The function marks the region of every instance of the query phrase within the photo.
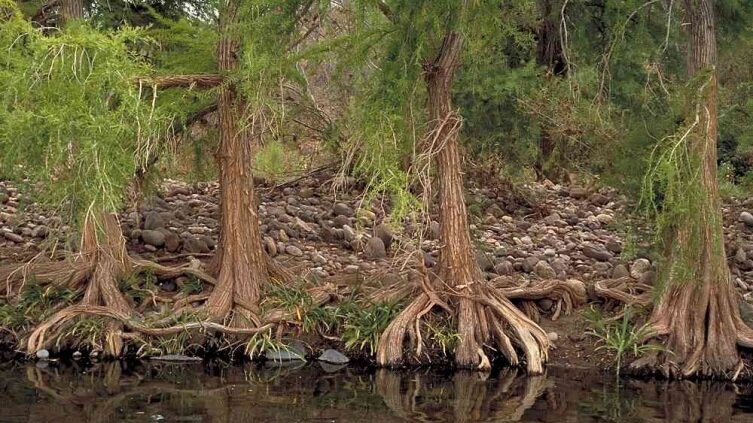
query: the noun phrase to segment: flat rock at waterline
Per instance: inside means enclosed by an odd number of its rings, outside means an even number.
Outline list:
[[[154,356],[150,357],[150,360],[160,361],[179,362],[199,362],[204,360],[200,357],[196,357],[176,354],[168,354],[170,355]]]
[[[278,350],[270,350],[265,352],[265,359],[273,361],[305,361],[305,355],[291,349],[282,349]]]
[[[350,361],[348,357],[338,351],[331,349],[326,349],[318,358],[318,360],[321,361],[332,364],[345,364]]]

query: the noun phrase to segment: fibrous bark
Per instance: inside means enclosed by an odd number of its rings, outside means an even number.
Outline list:
[[[263,249],[258,214],[258,208],[251,167],[254,151],[254,144],[261,124],[253,116],[246,122],[247,113],[245,101],[232,84],[228,83],[220,87],[218,103],[219,119],[219,145],[216,155],[217,165],[220,175],[220,197],[221,219],[220,238],[212,267],[217,277],[217,284],[206,304],[209,314],[218,319],[225,319],[232,309],[237,313],[233,316],[235,325],[259,324],[257,315],[261,291],[269,279],[270,265]],[[238,66],[239,45],[232,33],[236,22],[237,4],[233,1],[227,1],[224,6],[220,24],[222,36],[217,49],[218,62],[221,73],[226,74],[232,73]]]
[[[689,191],[700,193],[695,209],[687,211],[683,221],[671,228],[666,245],[665,253],[668,269],[665,289],[651,316],[650,323],[655,336],[664,338],[663,344],[667,350],[637,361],[634,366],[658,367],[668,377],[710,376],[715,377],[723,376],[735,378],[743,366],[736,346],[753,347],[753,332],[741,319],[738,307],[738,298],[733,287],[725,253],[721,209],[717,177],[716,145],[717,137],[717,106],[716,45],[712,0],[684,0],[689,23],[688,74],[702,81],[694,105],[691,109],[689,119],[694,122],[684,147],[699,169],[687,182]]]
[[[426,282],[422,284],[423,291],[393,320],[383,333],[377,352],[377,362],[384,366],[401,364],[403,354],[403,341],[407,333],[414,342],[418,356],[422,348],[420,319],[436,306],[457,315],[457,329],[460,339],[455,351],[455,360],[458,367],[487,369],[491,365],[483,348],[492,343],[514,366],[520,363],[513,345],[517,345],[525,354],[528,371],[533,374],[541,374],[550,343],[545,332],[500,292],[486,282],[474,258],[463,191],[462,167],[458,134],[461,121],[451,102],[451,90],[454,74],[459,64],[462,42],[460,34],[450,31],[445,36],[437,57],[424,65],[424,76],[428,93],[427,105],[430,125],[426,153],[434,157],[439,182],[440,266],[436,283]]]

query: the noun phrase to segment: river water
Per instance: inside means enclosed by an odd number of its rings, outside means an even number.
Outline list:
[[[281,367],[266,365],[227,366],[220,364],[173,364],[150,362],[127,363],[114,362],[83,366],[72,363],[66,365],[9,363],[0,365],[0,422],[379,422],[580,422],[753,422],[753,386],[744,384],[675,382],[624,380],[619,383],[610,375],[563,369],[549,369],[545,376],[529,377],[516,370],[505,369],[486,374],[467,372],[446,373],[428,370],[400,372],[329,366],[315,363]]]

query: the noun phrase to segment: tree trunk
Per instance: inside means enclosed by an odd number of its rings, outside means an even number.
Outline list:
[[[62,0],[60,4],[59,15],[60,18],[59,27],[63,27],[68,22],[73,20],[84,19],[84,0]]]
[[[455,352],[455,360],[458,367],[489,369],[490,364],[483,347],[493,341],[495,346],[514,366],[520,363],[513,342],[525,353],[529,374],[540,374],[543,370],[543,364],[546,360],[549,342],[545,332],[513,305],[505,295],[489,286],[476,262],[471,241],[465,202],[460,149],[458,138],[461,119],[452,104],[452,86],[454,74],[459,64],[463,38],[457,33],[450,31],[445,36],[437,58],[424,64],[424,78],[427,85],[429,129],[426,144],[431,151],[424,152],[435,158],[439,183],[440,265],[438,274],[442,288],[434,289],[429,282],[422,284],[423,291],[386,328],[378,345],[377,362],[381,365],[397,365],[402,359],[404,337],[408,332],[417,347],[415,355],[420,356],[422,348],[419,319],[436,306],[452,312],[450,304],[456,309],[459,339]],[[555,282],[550,291],[558,287]]]
[[[554,0],[538,0],[541,17],[541,22],[536,32],[537,44],[537,64],[546,67],[548,77],[555,76],[559,77],[567,75],[567,68],[563,52],[558,20],[559,14],[559,5],[553,5]],[[553,169],[550,160],[556,148],[556,143],[544,123],[541,127],[541,134],[539,140],[539,153],[534,165],[534,169],[539,179],[547,178],[555,181],[561,179],[562,173],[560,169]]]
[[[239,306],[246,322],[235,320],[237,324],[246,325],[253,320],[258,307],[261,289],[268,279],[268,270],[262,244],[254,183],[251,169],[255,131],[254,122],[243,122],[246,110],[245,102],[229,81],[221,86],[218,101],[219,123],[219,144],[216,159],[220,175],[220,197],[221,219],[220,239],[212,267],[214,273],[218,275],[217,284],[207,302],[207,309],[214,318],[225,318],[234,305]],[[237,4],[233,0],[229,0],[224,5],[220,19],[221,35],[217,51],[217,55],[220,72],[224,75],[231,73],[237,68],[239,47],[231,32],[235,30]]]
[[[657,334],[666,336],[665,346],[668,351],[659,355],[661,362],[653,363],[654,357],[637,361],[636,365],[659,365],[665,374],[672,377],[705,376],[736,376],[742,365],[737,349],[737,344],[750,346],[750,330],[741,320],[738,307],[738,298],[733,287],[725,253],[721,205],[718,188],[716,151],[717,133],[717,106],[716,43],[712,0],[684,0],[689,21],[688,70],[689,77],[699,79],[700,88],[688,120],[696,123],[687,140],[687,153],[696,168],[689,171],[685,192],[698,194],[695,209],[685,211],[681,221],[671,229],[665,252],[667,269],[666,289],[652,314],[651,322]]]
[[[436,162],[439,185],[440,260],[440,277],[451,286],[471,286],[482,278],[474,258],[465,203],[461,160],[458,142],[458,131],[461,121],[452,105],[452,84],[462,48],[462,39],[459,34],[449,33],[445,38],[440,52],[435,61],[425,66],[425,78],[428,94],[428,110],[429,120],[432,127],[431,136],[444,142],[443,147],[436,153]],[[462,297],[459,301],[459,332],[462,339],[456,351],[456,362],[463,367],[478,364],[478,345],[474,332],[476,319],[474,301]]]

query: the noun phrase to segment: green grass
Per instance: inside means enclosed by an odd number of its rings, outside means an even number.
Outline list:
[[[649,325],[636,326],[631,323],[633,312],[631,308],[626,306],[622,319],[616,321],[607,319],[597,310],[593,306],[582,313],[584,317],[593,328],[586,333],[597,339],[596,351],[605,350],[614,355],[615,374],[619,377],[622,365],[627,355],[632,354],[637,358],[648,352],[665,350],[659,344],[644,343],[653,334]]]

